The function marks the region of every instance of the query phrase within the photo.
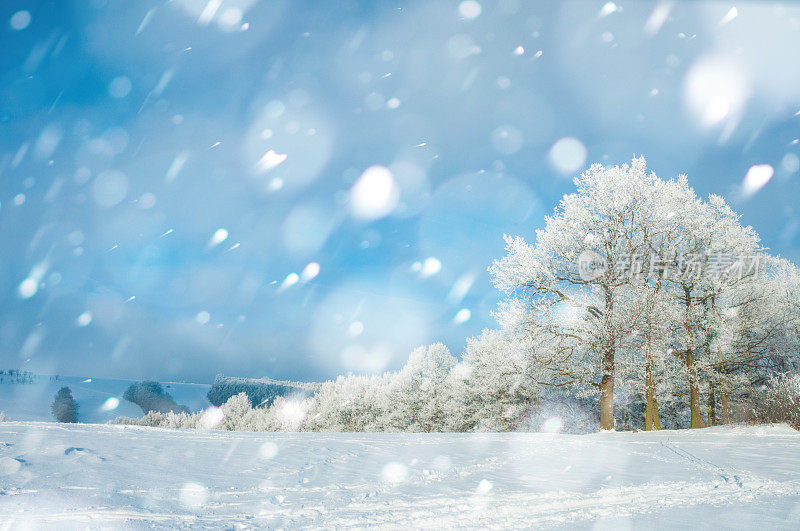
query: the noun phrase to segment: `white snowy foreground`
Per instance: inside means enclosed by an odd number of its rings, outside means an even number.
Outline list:
[[[525,433],[499,434],[364,434],[266,433],[182,431],[127,426],[0,422],[0,528],[236,528],[302,528],[369,527],[442,529],[451,527],[514,528],[568,527],[651,528],[800,528],[800,435],[786,426],[715,428],[680,432],[561,435]]]

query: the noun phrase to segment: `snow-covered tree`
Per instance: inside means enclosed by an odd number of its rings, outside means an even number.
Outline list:
[[[448,375],[458,361],[452,356],[446,346],[440,343],[435,343],[426,347],[419,347],[413,351],[406,364],[400,371],[389,378],[386,398],[391,407],[386,410],[384,425],[391,431],[404,431],[421,432],[442,431],[454,406],[453,396],[448,387]]]
[[[737,290],[756,280],[757,270],[752,268],[754,262],[762,253],[757,234],[752,228],[742,226],[738,217],[720,196],[711,195],[707,202],[697,198],[683,177],[677,182],[679,187],[666,197],[674,214],[669,219],[675,233],[669,249],[662,256],[663,266],[672,272],[665,276],[667,292],[679,309],[680,318],[672,324],[674,336],[672,351],[683,361],[689,395],[690,425],[694,428],[704,426],[701,404],[701,385],[705,383],[712,386],[720,379],[715,367],[716,361],[709,347],[722,333],[719,316],[728,304],[749,304],[745,299],[735,303]]]
[[[248,413],[252,410],[251,401],[247,394],[243,392],[230,398],[224,403],[220,407],[224,415],[220,427],[227,430],[250,430],[246,420]]]
[[[387,376],[347,375],[324,383],[313,397],[304,429],[310,431],[353,431],[360,432],[381,431],[386,406]]]
[[[711,347],[713,365],[711,373],[717,379],[720,398],[721,422],[727,423],[730,413],[728,398],[731,392],[748,394],[753,386],[758,386],[772,379],[774,375],[798,370],[800,347],[798,332],[800,328],[800,313],[798,309],[798,297],[800,293],[800,276],[796,267],[787,261],[779,258],[767,257],[765,266],[759,275],[736,287],[723,301],[723,310],[714,313],[720,332],[714,335]],[[709,406],[710,420],[717,422],[714,396],[713,387],[709,391]]]
[[[512,428],[526,411],[536,400],[538,390],[530,359],[528,346],[525,341],[507,330],[485,330],[479,337],[469,339],[460,364],[456,365],[451,372],[451,387],[458,400],[457,418],[460,425],[452,426],[457,431],[477,430],[482,431],[506,431]]]
[[[535,346],[532,351],[537,363],[549,369],[548,385],[572,385],[585,394],[599,395],[602,429],[614,429],[614,389],[618,352],[630,346],[631,333],[636,327],[636,318],[625,309],[633,298],[632,288],[631,260],[649,249],[645,227],[658,225],[663,221],[654,194],[658,177],[647,172],[644,158],[634,158],[631,164],[607,168],[597,164],[575,179],[578,192],[564,196],[553,215],[546,218],[545,229],[537,231],[535,244],[528,244],[521,238],[506,238],[508,255],[494,263],[490,269],[495,286],[508,294],[507,304],[499,311],[523,316],[515,326],[518,333],[527,333]]]
[[[78,406],[72,395],[71,389],[65,386],[58,391],[51,406],[52,413],[58,422],[69,423],[73,423],[77,422]]]

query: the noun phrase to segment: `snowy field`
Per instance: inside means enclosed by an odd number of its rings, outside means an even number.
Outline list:
[[[310,528],[369,527],[442,529],[447,527],[532,528],[567,526],[571,528],[800,528],[800,435],[786,426],[718,428],[676,432],[575,435],[521,434],[368,434],[268,433],[177,431],[126,426],[0,422],[0,528],[187,528],[260,527]]]
[[[9,420],[22,421],[52,421],[51,405],[58,390],[64,386],[69,386],[78,405],[78,420],[83,423],[104,423],[120,416],[141,417],[143,413],[140,407],[121,398],[125,391],[134,380],[73,377],[60,377],[57,381],[46,375],[38,375],[30,384],[0,382],[0,412],[5,413]],[[210,405],[205,397],[211,385],[203,384],[163,382],[164,390],[172,395],[178,405],[186,405],[191,411],[198,411]]]

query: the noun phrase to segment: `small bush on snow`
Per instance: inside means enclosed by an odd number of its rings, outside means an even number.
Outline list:
[[[387,407],[386,392],[386,376],[362,376],[350,375],[339,377],[335,380],[325,382],[310,402],[306,421],[303,429],[307,431],[363,432],[381,431],[381,420]]]
[[[113,424],[184,429],[213,429],[237,431],[299,431],[306,417],[309,405],[307,401],[279,397],[269,408],[253,408],[248,397],[244,392],[230,398],[217,409],[213,407],[198,413],[149,411],[143,418],[133,418],[121,417],[109,422]]]
[[[249,431],[245,421],[246,416],[252,411],[251,401],[246,393],[243,392],[231,397],[223,404],[220,407],[224,415],[219,429],[232,430],[245,430]]]
[[[738,420],[753,424],[780,423],[786,423],[796,429],[800,429],[800,375],[796,374],[791,375],[783,374],[772,377],[764,386],[753,391],[747,400],[743,400],[735,412],[734,417]]]
[[[587,402],[571,398],[545,400],[529,409],[516,427],[515,431],[561,433],[580,434],[596,432],[600,430],[599,416],[595,408],[591,407]]]
[[[171,411],[164,413],[156,411],[150,411],[141,418],[136,418],[120,417],[108,422],[112,424],[145,426],[152,427],[190,429],[198,428],[200,418],[200,414],[195,414],[183,412],[176,413]]]

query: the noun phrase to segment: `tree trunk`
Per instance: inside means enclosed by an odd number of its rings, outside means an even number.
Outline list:
[[[720,366],[719,371],[721,375],[719,386],[720,386],[720,399],[721,419],[721,423],[726,425],[730,423],[730,417],[728,399],[728,394],[726,388],[726,380],[724,375],[726,374],[724,362]],[[721,348],[717,353],[721,363],[723,360],[723,353]]]
[[[713,380],[709,380],[708,410],[708,426],[713,426],[719,424],[717,417],[716,410],[715,387]]]
[[[720,394],[721,416],[721,420],[722,424],[730,424],[730,416],[728,399],[728,395],[726,389],[725,381],[723,380],[720,384]]]
[[[604,350],[602,364],[602,377],[600,387],[600,417],[602,430],[614,430],[614,407],[613,402],[614,382],[615,360],[615,335],[611,324],[613,316],[613,293],[610,287],[605,287],[605,299],[604,318],[607,337],[606,339],[607,343]]]
[[[716,385],[713,379],[709,379],[709,426],[720,424],[720,416],[717,410],[717,406],[715,392]],[[720,390],[720,400],[722,408],[722,423],[727,423],[727,416],[725,410],[727,406],[727,397],[725,393],[724,363],[721,363],[719,368],[714,371],[719,373],[718,385]],[[719,361],[723,362],[723,350],[717,341],[718,333],[717,329],[712,329],[710,345],[714,345]],[[717,316],[716,303],[716,297],[712,296],[710,301],[711,305],[711,311]]]
[[[658,409],[654,383],[651,376],[647,376],[646,400],[645,429],[647,431],[657,430],[660,429],[660,424],[658,416]]]
[[[694,354],[694,337],[692,315],[692,303],[690,290],[684,286],[684,301],[686,308],[685,318],[686,342],[687,352],[686,350],[685,361],[688,371],[688,375],[690,394],[690,406],[691,428],[704,428],[700,405],[699,386]]]
[[[660,430],[660,424],[656,394],[656,385],[654,371],[654,364],[652,352],[651,336],[648,322],[648,328],[646,344],[646,398],[645,427],[645,431]]]
[[[601,381],[600,390],[600,417],[602,430],[614,430],[614,412],[613,403],[614,381],[613,368],[612,372],[604,374]],[[610,357],[613,361],[613,350]]]
[[[653,407],[654,425],[654,429],[657,430],[661,430],[662,428],[661,426],[659,413],[657,400],[656,399],[654,395],[654,399],[652,407]]]
[[[699,385],[693,352],[689,351],[686,356],[686,362],[689,372],[690,404],[691,428],[700,428],[704,427],[703,419],[701,414]]]

